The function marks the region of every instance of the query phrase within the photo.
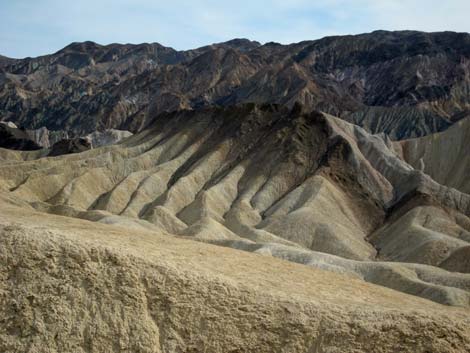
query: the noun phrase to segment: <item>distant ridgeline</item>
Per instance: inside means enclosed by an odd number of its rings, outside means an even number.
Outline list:
[[[278,103],[291,107],[298,101],[306,111],[317,110],[337,116],[361,126],[373,133],[388,133],[393,140],[415,137],[443,130],[470,112],[470,35],[466,33],[428,33],[409,31],[397,32],[377,31],[372,33],[353,36],[338,36],[286,45],[271,43],[264,44],[244,39],[237,39],[192,50],[178,51],[156,43],[135,45],[114,44],[103,46],[92,42],[74,43],[51,55],[18,60],[0,57],[0,119],[31,129],[45,127],[50,130],[65,130],[76,136],[113,128],[135,132],[140,131],[159,113],[211,105],[230,105],[247,102],[264,103]]]

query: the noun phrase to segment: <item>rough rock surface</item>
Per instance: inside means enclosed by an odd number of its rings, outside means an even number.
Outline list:
[[[161,114],[145,130],[116,145],[101,147],[77,154],[44,159],[34,152],[1,151],[0,186],[14,198],[25,201],[40,211],[115,225],[134,230],[162,231],[187,238],[281,258],[310,266],[347,274],[377,284],[445,304],[463,307],[470,307],[470,276],[465,263],[452,262],[470,243],[470,195],[440,184],[402,160],[391,141],[334,117],[316,112],[303,113],[299,104],[290,109],[280,106],[247,104],[234,107],[204,109]]]
[[[292,109],[272,104],[230,106],[160,114],[150,123],[148,128],[115,144],[53,157],[44,157],[45,150],[31,151],[0,150],[0,351],[11,352],[271,352],[337,353],[342,352],[465,352],[470,350],[470,275],[468,259],[470,244],[470,195],[442,184],[405,161],[402,145],[319,111],[308,113],[297,103]]]
[[[43,149],[43,152],[37,156],[47,155],[51,156],[55,156],[63,154],[81,152],[93,148],[115,144],[126,138],[132,136],[131,132],[127,131],[111,129],[103,131],[96,131],[84,137],[74,138],[69,138],[68,134],[65,130],[51,131],[44,127],[34,130],[29,130],[19,129],[13,122],[0,122],[0,147],[9,149],[30,151]]]
[[[61,130],[51,131],[44,127],[33,130],[24,130],[30,139],[43,148],[51,148],[56,143],[62,140],[72,139],[67,131]],[[132,135],[132,133],[124,130],[109,129],[104,131],[94,131],[94,132],[82,137],[90,141],[92,148],[114,144]]]
[[[176,51],[158,44],[124,45],[115,44],[103,46],[90,42],[74,43],[54,54],[41,57],[18,60],[0,60],[0,116],[32,130],[45,126],[50,130],[71,130],[74,137],[111,128],[134,131],[142,130],[154,116],[165,111],[194,108],[209,105],[229,105],[242,102],[279,103],[292,107],[298,101],[309,111],[314,109],[330,113],[360,125],[374,133],[385,132],[395,139],[414,137],[445,129],[469,112],[470,35],[466,33],[426,33],[409,31],[397,32],[377,31],[372,33],[353,36],[338,36],[286,45],[271,43],[263,44],[240,39],[187,51]]]

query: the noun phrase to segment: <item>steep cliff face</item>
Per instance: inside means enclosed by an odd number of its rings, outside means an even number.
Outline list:
[[[45,126],[51,130],[67,129],[82,135],[98,130],[112,128],[139,131],[158,113],[184,108],[195,108],[211,104],[226,105],[242,102],[281,103],[291,107],[297,100],[307,109],[324,111],[361,125],[373,133],[386,132],[396,139],[420,136],[445,129],[468,112],[470,108],[470,35],[463,33],[435,33],[378,31],[369,34],[333,37],[287,45],[268,43],[263,45],[245,40],[238,40],[181,52],[155,44],[101,46],[91,42],[75,43],[52,55],[34,59],[30,58],[4,63],[0,75],[0,113],[2,118],[30,128]]]

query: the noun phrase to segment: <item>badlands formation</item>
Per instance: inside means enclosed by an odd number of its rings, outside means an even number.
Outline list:
[[[469,161],[464,148],[470,132],[469,118],[464,118],[440,134],[396,142],[381,134],[374,136],[359,127],[325,113],[306,111],[299,103],[290,108],[273,104],[246,104],[162,113],[148,123],[147,128],[115,144],[94,148],[83,152],[51,157],[47,149],[28,151],[0,149],[0,277],[0,351],[11,352],[462,352],[470,352],[470,200],[468,178]]]

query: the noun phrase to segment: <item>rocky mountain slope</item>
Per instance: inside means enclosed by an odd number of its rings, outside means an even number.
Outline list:
[[[369,34],[335,37],[286,45],[238,39],[182,52],[155,43],[138,45],[74,43],[56,53],[37,58],[15,59],[0,57],[0,337],[0,351],[11,352],[312,352],[470,352],[470,159],[467,147],[470,135],[470,34],[377,31]]]
[[[74,43],[52,55],[18,60],[0,59],[0,120],[10,120],[29,129],[46,127],[50,130],[67,130],[81,136],[95,131],[113,128],[135,132],[142,130],[155,116],[162,112],[212,105],[230,105],[243,102],[281,103],[291,107],[299,101],[307,111],[318,110],[335,115],[360,125],[374,133],[385,132],[395,139],[409,138],[443,130],[468,113],[470,106],[470,34],[444,32],[436,33],[378,31],[364,35],[331,37],[288,45],[273,43],[260,44],[241,39],[187,51],[178,51],[156,44],[102,46],[92,42]]]
[[[0,122],[0,147],[5,148],[21,150],[36,150],[41,149],[41,146],[31,139],[28,134],[24,131],[17,128],[14,124],[10,122],[6,123]]]

